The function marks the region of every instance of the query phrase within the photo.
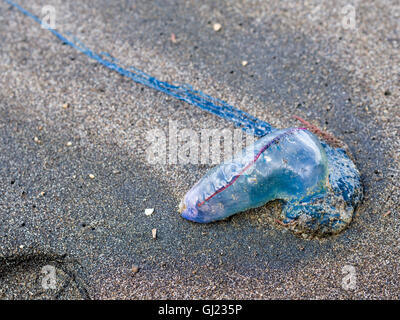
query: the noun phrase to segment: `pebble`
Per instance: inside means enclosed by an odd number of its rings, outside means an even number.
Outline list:
[[[221,30],[222,26],[220,23],[214,23],[213,26],[214,31],[218,32],[219,31]]]
[[[249,61],[243,60],[242,62],[242,66],[247,66],[248,62]]]
[[[72,146],[72,142],[70,141],[69,140],[66,144],[66,146]]]
[[[131,269],[132,273],[134,273],[135,274],[139,272],[139,267],[137,265],[133,265]]]
[[[41,141],[36,135],[34,138],[34,142],[38,144],[42,143],[41,142]]]
[[[148,208],[146,209],[145,210],[145,215],[148,216],[152,215],[154,211],[154,208]]]
[[[156,239],[157,237],[157,229],[153,228],[155,229],[152,229],[152,235],[153,239]]]
[[[62,109],[68,109],[70,105],[68,104],[70,103],[64,103],[62,107],[64,108]]]
[[[92,174],[90,174],[88,175],[90,179],[94,179],[96,177]]]
[[[171,33],[171,42],[173,43],[177,43],[177,41],[176,37],[174,33]]]

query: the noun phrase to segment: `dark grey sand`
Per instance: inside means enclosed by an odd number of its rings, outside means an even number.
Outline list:
[[[58,30],[71,32],[91,48],[109,53],[163,80],[187,83],[279,127],[299,125],[292,117],[296,113],[348,143],[362,176],[366,196],[349,229],[337,236],[321,240],[307,240],[295,236],[274,221],[280,207],[276,203],[232,217],[226,221],[205,225],[190,223],[176,214],[179,200],[193,183],[207,170],[206,166],[151,166],[145,161],[146,132],[156,127],[166,128],[170,119],[178,121],[179,127],[199,131],[204,128],[233,128],[231,123],[124,78],[62,44],[46,30],[2,1],[0,7],[0,298],[112,298],[136,299],[169,298],[284,298],[375,299],[399,297],[399,262],[400,244],[399,198],[400,156],[399,147],[400,1],[355,1],[356,29],[343,29],[341,10],[349,1],[300,2],[264,1],[66,1],[17,0],[21,4],[39,16],[43,5],[52,4],[56,9]],[[57,276],[57,289],[43,290],[41,268],[46,265],[55,266]],[[346,289],[342,284],[344,266],[355,267],[356,289]],[[145,208],[156,209],[151,217],[143,215]],[[152,240],[152,228],[157,228],[158,240]],[[223,26],[218,32],[213,30],[214,22]],[[175,33],[177,42],[171,41],[171,33]],[[132,272],[133,265],[140,267],[137,273]]]

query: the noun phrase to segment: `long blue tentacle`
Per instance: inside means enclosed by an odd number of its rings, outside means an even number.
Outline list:
[[[161,81],[145,73],[134,67],[125,67],[121,65],[118,60],[105,53],[96,53],[88,48],[73,36],[69,39],[55,29],[46,28],[65,44],[70,46],[106,67],[119,73],[120,74],[129,78],[136,82],[165,93],[175,98],[196,106],[208,112],[230,121],[234,123],[235,126],[240,127],[248,133],[261,137],[275,130],[271,125],[245,112],[230,105],[224,101],[210,96],[200,91],[194,89],[189,85],[176,85]],[[40,18],[12,1],[8,0],[4,1],[41,25],[46,25]]]

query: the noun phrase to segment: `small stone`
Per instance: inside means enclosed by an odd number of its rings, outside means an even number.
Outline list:
[[[115,168],[112,172],[114,173],[112,174],[117,174],[121,173],[121,171],[116,169]]]
[[[213,26],[214,31],[218,32],[219,31],[221,30],[222,26],[220,23],[214,23]]]
[[[171,33],[171,42],[175,44],[176,42],[177,44],[177,40],[176,37],[174,33]]]
[[[90,179],[94,179],[96,177],[92,174],[90,174],[88,175]]]
[[[70,105],[68,104],[70,103],[64,103],[62,107],[64,108],[62,109],[68,109]]]
[[[242,66],[247,66],[248,62],[249,61],[243,60],[242,62]]]
[[[70,147],[71,145],[72,147],[72,142],[70,141],[69,140],[66,144],[66,146]]]
[[[137,265],[133,265],[131,269],[132,273],[134,273],[135,274],[139,272],[139,267]]]
[[[24,248],[24,245],[20,245],[19,248],[22,249]]]
[[[40,191],[40,196],[45,196],[46,193],[43,191],[41,193]]]
[[[42,143],[41,142],[41,141],[36,135],[34,138],[34,142],[38,144]]]
[[[148,216],[152,215],[154,211],[154,208],[148,208],[146,209],[145,210],[145,215]]]
[[[155,229],[152,229],[152,235],[153,239],[156,239],[157,237],[157,229],[153,228]]]

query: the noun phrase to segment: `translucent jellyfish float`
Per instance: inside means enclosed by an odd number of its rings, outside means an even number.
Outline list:
[[[320,140],[312,133],[304,128],[288,128],[290,129],[274,130],[256,141],[254,145],[247,148],[240,152],[231,159],[213,168],[188,191],[180,205],[181,217],[195,222],[206,223],[224,219],[239,212],[262,206],[271,200],[279,200],[283,202],[283,209],[281,215],[281,223],[297,233],[304,233],[311,236],[321,236],[338,233],[348,226],[352,219],[355,208],[362,198],[362,189],[359,172],[353,162],[347,154],[344,148],[335,148]]]

